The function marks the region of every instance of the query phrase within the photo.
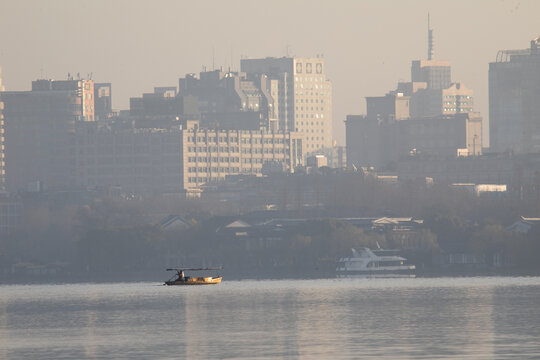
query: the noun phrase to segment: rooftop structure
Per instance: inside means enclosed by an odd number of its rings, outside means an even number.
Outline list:
[[[268,80],[266,75],[248,75],[243,72],[227,72],[219,70],[201,72],[199,78],[194,74],[188,74],[183,78],[179,79],[179,96],[192,96],[198,99],[198,104],[201,115],[201,125],[219,128],[240,129],[269,129],[277,130],[277,116],[275,112],[275,102],[268,89]]]

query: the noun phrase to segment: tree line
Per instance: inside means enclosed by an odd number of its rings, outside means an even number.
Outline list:
[[[321,199],[325,210],[317,217],[289,231],[283,241],[277,241],[270,245],[248,248],[243,242],[227,241],[217,236],[211,224],[219,216],[236,216],[240,213],[238,204],[203,200],[150,198],[146,199],[99,199],[88,205],[54,208],[41,201],[29,201],[25,203],[20,227],[10,235],[0,238],[0,275],[5,280],[11,278],[21,269],[54,264],[62,273],[91,275],[143,271],[161,271],[167,266],[184,264],[188,266],[223,265],[230,273],[239,277],[294,276],[331,276],[338,257],[349,256],[351,248],[380,246],[390,248],[404,247],[395,232],[365,231],[352,225],[332,219],[336,217],[409,216],[424,220],[423,226],[410,237],[404,250],[412,260],[429,264],[429,258],[437,253],[501,254],[508,268],[529,273],[540,273],[540,262],[536,259],[540,245],[540,230],[537,226],[527,234],[515,234],[504,229],[522,215],[534,213],[536,204],[529,199],[522,200],[508,197],[482,197],[441,186],[421,186],[414,184],[399,187],[386,185],[367,180],[359,182],[344,181],[332,184],[327,196]],[[156,223],[161,216],[179,213],[191,221],[191,227],[167,232]],[[304,213],[298,208],[297,216],[302,217]]]

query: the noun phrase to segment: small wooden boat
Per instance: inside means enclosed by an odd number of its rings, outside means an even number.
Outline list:
[[[166,285],[206,285],[219,284],[222,280],[222,276],[216,275],[218,276],[202,277],[186,276],[184,272],[187,271],[198,271],[217,270],[221,270],[223,267],[214,267],[212,268],[170,268],[165,270],[170,271],[175,271],[176,273],[173,277],[164,283]]]

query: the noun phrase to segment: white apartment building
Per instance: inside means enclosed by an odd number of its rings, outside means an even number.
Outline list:
[[[252,175],[261,176],[264,164],[284,164],[288,172],[293,172],[295,167],[303,164],[304,153],[302,135],[295,132],[284,132],[280,131],[274,132],[243,130],[192,129],[182,130],[183,144],[183,156],[184,170],[183,179],[184,189],[189,190],[196,189],[205,184],[210,184],[224,179],[228,175]]]
[[[323,149],[332,148],[332,82],[326,78],[324,57],[300,58],[281,57],[283,58],[241,59],[241,71],[254,74],[266,74],[269,79],[268,84],[270,93],[274,99],[279,121],[279,130],[288,130],[303,133],[306,155],[318,152]]]

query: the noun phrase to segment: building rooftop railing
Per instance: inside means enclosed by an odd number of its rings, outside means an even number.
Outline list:
[[[502,50],[498,51],[497,55],[496,62],[510,62],[513,56],[519,56],[528,55],[532,54],[531,49],[522,49],[520,50]]]

